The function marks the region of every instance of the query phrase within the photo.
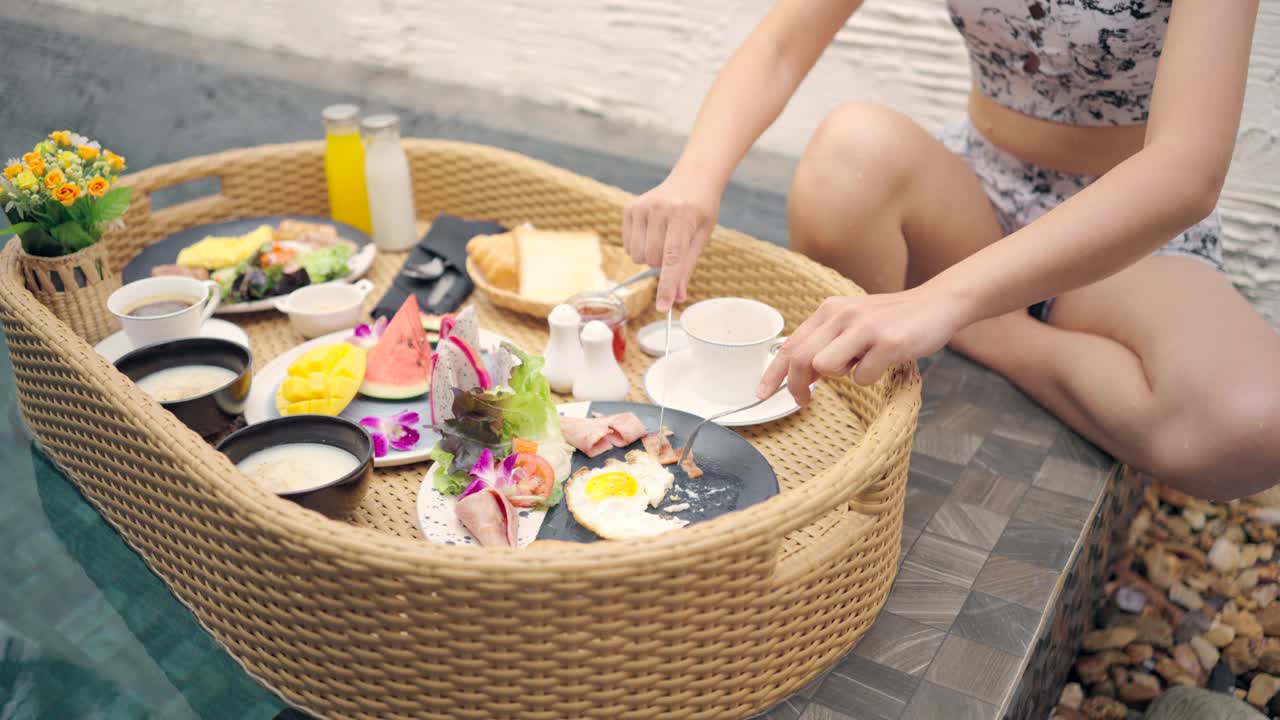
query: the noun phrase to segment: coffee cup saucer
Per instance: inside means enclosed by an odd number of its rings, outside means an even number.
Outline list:
[[[238,326],[230,322],[216,318],[211,318],[202,325],[200,332],[193,337],[202,337],[222,339],[239,344],[247,348],[251,345],[246,332]],[[125,354],[136,349],[122,329],[99,342],[93,349],[103,356],[110,362],[114,362]]]
[[[669,408],[683,411],[703,418],[750,403],[751,399],[738,403],[725,403],[706,398],[698,392],[698,375],[693,354],[689,349],[682,349],[655,361],[645,373],[643,383],[646,395],[654,404],[665,404]],[[786,417],[801,408],[789,391],[784,388],[767,401],[755,407],[717,419],[716,424],[732,427],[761,424]],[[762,375],[766,366],[762,365],[761,370]]]

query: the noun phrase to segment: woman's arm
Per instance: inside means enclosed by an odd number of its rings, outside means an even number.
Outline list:
[[[1243,104],[1252,37],[1259,0],[1178,0],[1173,7],[1154,90],[1144,148],[1065,202],[1028,225],[965,259],[918,287],[896,293],[830,299],[791,335],[766,372],[757,393],[764,398],[785,382],[798,401],[807,402],[810,384],[818,377],[852,373],[857,383],[872,384],[889,368],[939,350],[959,330],[980,320],[1013,311],[1105,278],[1144,257],[1209,214],[1215,205],[1230,163]]]
[[[625,214],[623,236],[628,251],[634,261],[662,268],[657,300],[659,311],[684,298],[688,280],[699,253],[715,225],[720,198],[735,168],[762,133],[773,123],[831,40],[863,0],[779,0],[723,67],[704,100],[680,158],[664,182],[629,205]]]
[[[716,78],[702,104],[682,154],[672,171],[673,175],[697,178],[723,192],[735,168],[758,138],[777,118],[803,79],[862,0],[779,0],[729,59]]]
[[[1211,213],[1216,204],[1230,163],[1242,110],[1258,0],[1180,0],[1173,6],[1155,83],[1144,148],[1062,204],[1026,226],[950,268],[925,284],[956,298],[965,311],[965,323],[999,315],[1101,280],[1141,259]]]

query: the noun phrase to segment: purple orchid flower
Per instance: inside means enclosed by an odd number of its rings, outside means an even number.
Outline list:
[[[370,351],[376,344],[390,322],[386,316],[378,317],[373,323],[362,323],[355,328],[352,335],[347,339],[348,343]]]
[[[420,420],[419,413],[411,411],[403,411],[386,417],[369,416],[361,419],[358,423],[368,430],[373,440],[375,458],[386,456],[390,448],[402,452],[414,448],[421,436],[415,427]]]
[[[491,450],[486,447],[481,453],[478,459],[468,471],[472,481],[457,498],[460,500],[475,492],[491,487],[499,490],[514,485],[516,480],[513,474],[515,455],[509,455],[502,464],[495,463],[495,458]]]

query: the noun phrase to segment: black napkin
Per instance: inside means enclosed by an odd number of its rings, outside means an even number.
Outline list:
[[[474,284],[466,271],[466,243],[476,235],[502,233],[508,231],[503,225],[487,221],[473,221],[441,213],[434,220],[427,234],[413,250],[405,262],[407,266],[428,262],[437,257],[447,266],[445,274],[432,281],[417,280],[398,273],[392,285],[372,310],[373,317],[394,315],[410,294],[416,295],[421,311],[433,314],[441,314],[455,311],[466,299],[474,289]],[[438,283],[453,283],[433,303],[429,302]]]

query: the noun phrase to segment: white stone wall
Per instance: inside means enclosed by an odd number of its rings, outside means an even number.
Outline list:
[[[77,8],[246,44],[322,58],[376,65],[434,80],[497,91],[677,133],[686,133],[716,71],[770,6],[768,0],[217,0],[39,0],[36,4]],[[962,115],[968,67],[960,41],[947,19],[942,0],[869,0],[835,41],[773,128],[762,139],[760,147],[796,156],[826,111],[849,98],[877,100],[907,112],[931,130]],[[1227,248],[1230,275],[1260,309],[1280,325],[1280,0],[1264,0],[1255,40],[1246,110],[1234,164],[1222,204],[1228,228]]]

